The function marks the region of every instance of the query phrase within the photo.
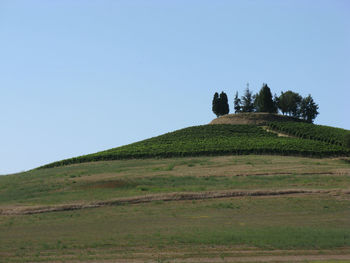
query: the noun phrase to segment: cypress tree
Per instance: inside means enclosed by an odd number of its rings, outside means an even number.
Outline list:
[[[256,97],[256,103],[257,111],[262,112],[267,112],[272,113],[276,112],[271,91],[267,84],[263,84],[263,85],[259,93]]]
[[[214,114],[215,114],[218,118],[220,114],[219,113],[219,102],[220,104],[219,98],[219,94],[216,92],[214,95],[212,102],[212,110]]]
[[[219,106],[220,104],[220,115],[225,115],[229,113],[229,107],[227,94],[225,92],[221,92],[219,100],[220,101]]]

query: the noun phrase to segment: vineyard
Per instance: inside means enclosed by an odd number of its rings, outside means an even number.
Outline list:
[[[255,154],[267,154],[290,155],[320,157],[349,155],[350,151],[340,145],[332,144],[328,142],[296,138],[283,138],[264,130],[260,127],[255,125],[235,125],[224,124],[220,125],[207,125],[190,127],[149,139],[109,150],[56,162],[40,167],[47,168],[77,163],[107,160],[129,159],[138,158],[162,158],[173,157],[196,156],[232,155]]]
[[[350,131],[343,129],[326,126],[300,122],[269,122],[269,127],[274,130],[278,131],[304,139],[309,139],[316,140],[324,142],[331,144],[339,145],[343,145],[345,135],[350,133]]]

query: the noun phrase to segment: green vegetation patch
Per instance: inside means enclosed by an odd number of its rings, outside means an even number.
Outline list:
[[[209,245],[214,243],[217,245],[243,245],[241,244],[267,249],[285,249],[308,248],[323,249],[333,247],[341,247],[350,245],[350,230],[345,228],[336,229],[332,228],[295,227],[286,227],[280,226],[278,227],[250,228],[244,227],[237,227],[227,228],[221,231],[206,231],[199,228],[192,230],[192,233],[186,232],[179,233],[171,237],[172,244],[204,244]]]
[[[350,151],[344,147],[319,141],[295,138],[282,138],[272,133],[266,132],[262,128],[255,125],[237,125],[221,124],[219,125],[210,125],[196,126],[187,128],[142,141],[128,145],[96,153],[60,161],[46,165],[40,168],[46,168],[71,164],[96,161],[141,158],[160,158],[173,157],[196,156],[225,155],[262,154],[296,155],[307,156],[331,156],[348,155]]]
[[[269,127],[274,130],[286,133],[300,138],[316,140],[332,144],[341,145],[346,146],[346,138],[350,135],[350,131],[348,130],[326,126],[300,122],[269,122]]]
[[[79,255],[89,252],[107,256],[113,253],[120,253],[131,252],[139,247],[144,251],[148,248],[162,249],[168,247],[176,247],[178,252],[182,248],[191,249],[200,246],[229,246],[236,245],[245,247],[265,249],[330,249],[350,246],[349,200],[338,200],[326,195],[317,196],[266,198],[251,197],[243,198],[231,198],[216,200],[169,202],[156,202],[144,204],[100,208],[23,216],[0,216],[0,253],[6,254],[7,262],[23,262],[24,257],[31,258],[32,262],[38,262],[42,255],[55,255],[57,261],[78,251]]]

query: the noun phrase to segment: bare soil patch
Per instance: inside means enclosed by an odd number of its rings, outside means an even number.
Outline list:
[[[285,133],[275,131],[268,128],[268,126],[262,126],[263,129],[268,132],[273,133],[278,135],[276,136],[283,137],[288,137],[293,138],[291,137],[297,138],[294,136],[292,136]]]
[[[228,114],[217,118],[211,121],[210,124],[245,124],[264,125],[272,121],[279,121],[283,122],[288,121],[292,121],[301,122],[301,120],[300,119],[289,116],[285,116],[276,114],[268,113],[239,113],[237,114]]]

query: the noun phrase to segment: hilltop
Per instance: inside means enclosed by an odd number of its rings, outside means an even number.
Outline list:
[[[262,125],[266,125],[271,122],[304,122],[304,121],[298,118],[290,116],[284,115],[282,115],[271,113],[255,112],[253,113],[245,113],[227,114],[219,117],[211,121],[210,124],[245,124]]]

